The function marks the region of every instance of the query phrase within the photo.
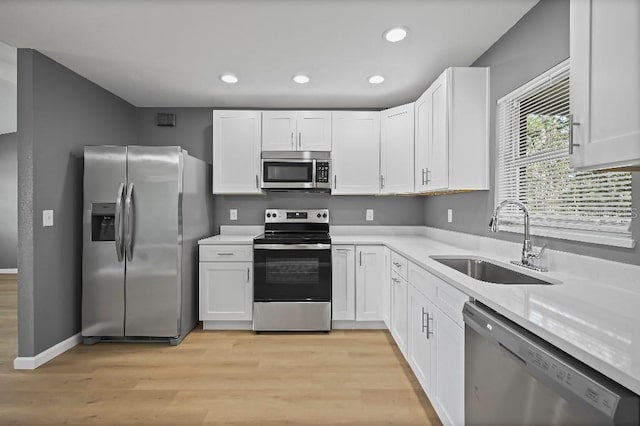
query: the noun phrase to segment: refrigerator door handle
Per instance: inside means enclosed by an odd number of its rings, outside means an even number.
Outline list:
[[[124,257],[123,236],[124,228],[123,230],[122,211],[122,200],[124,193],[124,183],[120,183],[119,186],[116,198],[115,209],[115,245],[117,256],[118,262],[122,262]]]
[[[129,183],[126,194],[125,205],[125,250],[126,256],[128,261],[132,261],[133,257],[132,247],[133,243],[133,232],[134,224],[133,218],[131,214],[132,210],[132,195],[134,187],[134,183]]]

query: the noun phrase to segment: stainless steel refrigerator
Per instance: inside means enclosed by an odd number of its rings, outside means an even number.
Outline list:
[[[191,156],[179,147],[133,146],[87,146],[84,150],[82,333],[86,343],[94,343],[100,340],[133,340],[166,339],[172,344],[178,344],[198,322],[197,240],[212,233],[211,216],[210,165]]]

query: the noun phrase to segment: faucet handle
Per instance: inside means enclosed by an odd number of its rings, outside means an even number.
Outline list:
[[[498,232],[497,231],[498,220],[497,215],[492,215],[490,219],[489,224],[488,226],[490,231],[494,232]]]
[[[536,258],[540,258],[543,254],[545,251],[547,247],[547,243],[544,243],[541,247],[539,251],[536,253],[532,253],[532,257]]]

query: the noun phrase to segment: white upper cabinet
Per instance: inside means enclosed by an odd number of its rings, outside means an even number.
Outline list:
[[[267,151],[292,151],[297,150],[297,140],[296,111],[262,111],[262,118],[263,122],[262,127],[262,150]]]
[[[260,111],[217,110],[213,112],[213,194],[261,194],[259,179],[260,171],[261,139],[261,115]]]
[[[415,192],[424,192],[480,190],[489,190],[489,113],[489,68],[472,68],[456,67],[446,69],[415,103]]]
[[[262,131],[262,151],[331,151],[331,112],[327,111],[262,111],[263,124]]]
[[[573,128],[573,153],[570,158],[572,167],[581,170],[624,168],[640,171],[640,1],[584,0],[571,0],[570,5],[570,86],[571,110],[575,124]]]
[[[380,112],[373,112],[340,111],[332,113],[332,169],[333,173],[332,182],[332,195],[347,195],[378,194],[380,182],[379,164],[380,160]]]
[[[298,146],[298,150],[303,151],[331,151],[332,147],[331,132],[331,112],[327,111],[298,111],[297,116]]]
[[[380,169],[380,192],[385,194],[404,193],[412,193],[414,189],[414,171],[412,166],[414,162],[414,102],[382,111],[381,116],[381,141],[380,150],[381,154]]]

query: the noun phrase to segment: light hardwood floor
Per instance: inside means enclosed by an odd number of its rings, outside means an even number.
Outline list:
[[[93,346],[80,345],[33,371],[14,371],[11,364],[16,354],[16,280],[0,279],[0,424],[110,424],[160,424],[183,425],[198,424],[243,425],[345,424],[356,425],[433,425],[441,424],[411,371],[386,331],[334,331],[328,334],[254,334],[250,332],[215,332],[196,329],[177,347],[155,343],[100,343]]]

